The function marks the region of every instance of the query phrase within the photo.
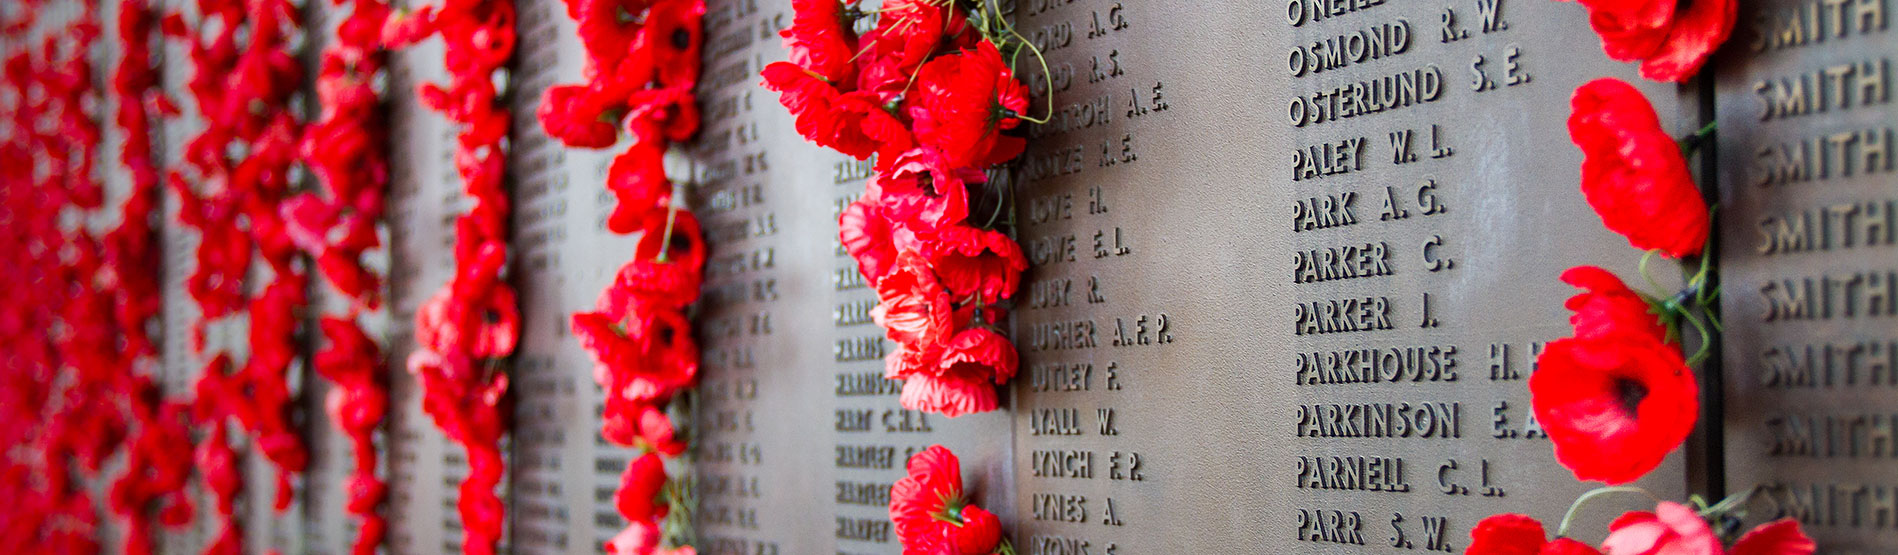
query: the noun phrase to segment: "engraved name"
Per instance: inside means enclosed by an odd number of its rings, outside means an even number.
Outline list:
[[[1827,459],[1842,458],[1898,458],[1898,435],[1894,435],[1898,414],[1782,414],[1767,416],[1763,422],[1769,434],[1767,455],[1777,457],[1793,457]]]
[[[1402,402],[1398,403],[1330,404],[1298,405],[1297,410],[1297,437],[1328,438],[1434,438],[1449,439],[1460,438],[1461,404],[1456,402],[1424,402],[1416,404]]]
[[[1898,342],[1874,341],[1849,341],[1837,343],[1769,346],[1761,353],[1759,383],[1766,388],[1791,389],[1814,389],[1867,386],[1898,386]]]
[[[1404,459],[1391,457],[1337,456],[1332,457],[1310,456],[1300,456],[1295,465],[1297,472],[1297,488],[1304,489],[1344,490],[1402,493],[1411,491],[1411,487],[1404,475]]]
[[[1332,299],[1304,302],[1296,305],[1293,313],[1295,335],[1309,335],[1388,330],[1395,329],[1390,319],[1391,305],[1388,297],[1373,297]]]
[[[1803,252],[1843,250],[1858,248],[1898,245],[1898,200],[1869,200],[1840,203],[1816,208],[1763,216],[1758,225],[1758,243],[1754,250],[1761,255]]]
[[[1842,275],[1823,275],[1770,280],[1760,286],[1759,293],[1765,302],[1763,322],[1802,321],[1891,317],[1898,314],[1898,271],[1849,272]]]
[[[1452,381],[1456,380],[1457,350],[1456,346],[1406,346],[1402,347],[1366,348],[1298,353],[1296,384],[1305,385]]]
[[[1297,45],[1288,56],[1288,68],[1293,78],[1324,72],[1400,54],[1407,51],[1413,36],[1409,21],[1400,17],[1395,23],[1387,23],[1361,28],[1345,34],[1329,36],[1323,39]]]
[[[1296,127],[1302,127],[1411,107],[1436,101],[1442,98],[1444,81],[1442,70],[1432,63],[1422,68],[1365,80],[1349,82],[1293,98],[1288,105],[1287,114],[1289,122]]]
[[[1390,275],[1394,273],[1390,264],[1390,250],[1385,242],[1296,251],[1293,270],[1294,283],[1310,283]]]
[[[1757,186],[1784,185],[1863,175],[1891,174],[1897,166],[1893,160],[1893,142],[1898,136],[1891,127],[1850,130],[1836,133],[1795,138],[1792,142],[1762,145],[1756,150],[1750,170],[1750,182]]]

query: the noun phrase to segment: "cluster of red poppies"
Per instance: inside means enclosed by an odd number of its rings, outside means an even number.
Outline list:
[[[615,497],[616,507],[630,525],[604,546],[609,552],[624,555],[653,553],[664,546],[684,543],[687,539],[667,536],[664,524],[678,496],[666,495],[668,479],[661,456],[678,456],[686,449],[666,411],[678,394],[696,383],[700,356],[685,309],[698,298],[707,254],[700,226],[692,212],[681,208],[663,162],[671,143],[685,140],[697,131],[700,121],[694,92],[701,70],[703,0],[567,0],[567,13],[575,20],[586,55],[585,83],[553,86],[544,92],[537,116],[546,134],[573,148],[608,148],[619,142],[622,129],[632,142],[609,166],[606,186],[617,202],[605,225],[614,233],[639,235],[631,259],[621,267],[592,310],[574,313],[571,322],[573,332],[595,361],[594,379],[605,393],[601,435],[613,444],[640,448],[642,455],[629,462]],[[666,553],[693,553],[691,546]]]
[[[132,555],[147,555],[156,552],[154,514],[159,525],[176,528],[188,525],[195,509],[186,487],[191,476],[192,445],[189,406],[181,402],[163,398],[162,391],[148,377],[133,377],[133,392],[124,397],[133,430],[124,443],[126,472],[112,483],[109,495],[111,506],[126,522],[123,534],[125,552]]]
[[[408,358],[408,370],[419,379],[424,393],[423,408],[446,435],[467,448],[470,472],[461,484],[458,507],[464,529],[463,551],[476,554],[493,553],[504,529],[504,505],[494,490],[501,482],[504,462],[498,445],[506,426],[503,403],[508,384],[504,361],[516,349],[520,327],[515,291],[501,276],[507,262],[506,227],[509,205],[503,186],[509,114],[499,103],[497,76],[502,73],[516,46],[516,11],[512,0],[450,0],[440,5],[391,16],[381,31],[386,46],[400,48],[435,35],[444,42],[444,62],[449,78],[447,84],[425,83],[417,88],[423,103],[459,125],[453,159],[465,193],[475,202],[457,221],[454,251],[455,273],[439,292],[425,301],[416,314],[415,330],[418,347]]]
[[[1574,335],[1546,344],[1529,381],[1534,417],[1554,445],[1555,458],[1580,480],[1619,484],[1636,481],[1655,469],[1692,434],[1699,412],[1699,386],[1690,360],[1681,353],[1680,322],[1692,323],[1701,333],[1703,354],[1717,339],[1701,318],[1714,318],[1711,266],[1704,257],[1680,294],[1651,294],[1632,289],[1610,271],[1594,266],[1576,266],[1562,273],[1561,280],[1584,290],[1567,301]],[[1574,92],[1568,128],[1572,141],[1583,151],[1580,190],[1606,227],[1626,237],[1633,246],[1668,259],[1700,258],[1710,235],[1711,213],[1685,162],[1704,135],[1678,142],[1663,128],[1656,111],[1636,87],[1611,77],[1587,83]],[[1613,59],[1645,59],[1641,72],[1651,80],[1687,80],[1732,30],[1733,0],[1585,2],[1593,12],[1592,22]],[[1615,520],[1601,549],[1615,555],[1681,553],[1768,555],[1811,555],[1816,547],[1793,519],[1783,519],[1754,528],[1725,548],[1722,540],[1738,533],[1734,516],[1752,497],[1746,492],[1710,506],[1695,498],[1693,507],[1663,500],[1654,511],[1632,511]],[[1486,518],[1472,532],[1469,554],[1600,555],[1600,550],[1568,537],[1566,519],[1550,541],[1541,523],[1526,515],[1502,514]],[[1583,496],[1577,506],[1597,495],[1618,490],[1608,487]]]
[[[1529,382],[1538,419],[1554,443],[1557,459],[1582,479],[1618,484],[1634,481],[1660,464],[1692,432],[1698,413],[1698,384],[1681,351],[1672,324],[1684,308],[1675,300],[1634,292],[1612,273],[1594,266],[1580,266],[1563,273],[1562,280],[1586,291],[1569,300],[1575,336],[1548,343]],[[1580,187],[1608,228],[1623,233],[1634,246],[1675,258],[1700,255],[1709,235],[1709,211],[1689,173],[1679,145],[1662,128],[1656,113],[1637,89],[1620,80],[1602,79],[1584,85],[1575,94],[1569,133],[1585,153]],[[1628,424],[1607,432],[1599,425],[1603,418]],[[1627,401],[1605,402],[1628,396],[1630,386],[1641,392]]]
[[[93,5],[41,14],[42,5],[29,2],[0,16],[0,41],[18,45],[35,44],[6,58],[0,105],[8,117],[0,128],[0,166],[18,170],[0,173],[0,265],[5,290],[45,292],[33,303],[13,303],[0,312],[0,407],[9,425],[0,434],[10,453],[0,465],[0,490],[11,502],[0,513],[0,550],[15,552],[95,552],[95,503],[78,480],[101,480],[105,460],[123,452],[125,472],[112,480],[108,493],[109,509],[124,519],[127,553],[150,553],[154,519],[175,527],[189,520],[193,507],[185,492],[191,445],[184,405],[161,400],[158,386],[142,375],[155,365],[156,346],[151,329],[159,309],[155,221],[159,183],[150,140],[152,113],[168,114],[172,106],[156,91],[149,47],[154,16],[139,2],[121,4],[118,35],[124,46],[111,82],[116,122],[124,135],[120,155],[130,181],[113,228],[98,236],[93,230],[108,219],[103,185],[91,174],[102,129],[92,118],[105,101],[96,88],[88,49],[101,35]]]
[[[10,501],[0,511],[0,549],[16,552],[95,552],[95,502],[79,481],[79,472],[95,473],[128,431],[110,407],[116,375],[126,371],[119,358],[111,304],[99,297],[113,287],[101,272],[107,264],[89,228],[68,219],[103,205],[102,188],[80,163],[91,159],[100,128],[86,117],[86,106],[98,100],[85,46],[100,33],[90,5],[64,22],[39,20],[37,3],[26,3],[4,12],[4,43],[30,47],[8,51],[0,92],[0,108],[7,116],[0,130],[0,208],[0,286],[8,291],[31,292],[39,302],[8,304],[0,314],[0,417],[8,423],[0,432],[7,456],[0,459],[0,493]]]
[[[1014,552],[1002,534],[1001,523],[995,515],[973,504],[964,487],[959,460],[951,451],[939,445],[932,446],[914,455],[907,462],[908,475],[893,484],[889,506],[892,521],[905,553],[936,555],[985,555]]]
[[[380,246],[377,227],[384,210],[389,174],[387,130],[375,81],[385,73],[386,53],[382,47],[382,30],[392,12],[388,5],[377,0],[353,0],[332,41],[322,50],[315,90],[321,112],[304,130],[299,154],[321,188],[291,198],[281,209],[293,243],[310,256],[333,289],[347,297],[351,304],[346,315],[323,315],[318,325],[328,345],[313,356],[313,369],[332,384],[324,403],[331,422],[350,438],[355,457],[354,471],[348,481],[345,510],[361,519],[353,553],[372,555],[384,535],[387,523],[377,511],[385,496],[386,484],[376,475],[377,457],[372,437],[385,416],[388,403],[383,350],[361,327],[361,312],[378,310],[382,279],[364,264],[365,253]]]
[[[153,115],[175,115],[176,109],[159,89],[150,45],[157,28],[157,13],[142,0],[121,0],[118,5],[119,61],[113,80],[117,125],[121,132],[121,163],[131,179],[129,194],[121,210],[119,227],[107,235],[105,247],[111,274],[119,286],[114,292],[119,327],[127,353],[148,360],[157,355],[156,345],[146,328],[162,309],[158,277],[162,262],[156,242],[161,178],[151,142]],[[129,385],[121,393],[130,427],[124,444],[126,473],[114,481],[109,492],[112,510],[126,520],[125,552],[135,555],[155,552],[153,514],[161,525],[176,527],[188,524],[194,508],[186,489],[191,473],[191,445],[189,405],[165,398],[158,386],[147,377],[126,371],[121,380]]]
[[[1610,531],[1600,550],[1580,541],[1560,535],[1551,541],[1540,522],[1523,515],[1507,514],[1491,516],[1478,523],[1472,532],[1473,541],[1465,550],[1465,555],[1668,555],[1678,554],[1717,555],[1807,555],[1815,554],[1816,544],[1802,532],[1796,520],[1788,518],[1761,525],[1740,535],[1729,547],[1723,547],[1722,532],[1709,525],[1709,518],[1720,520],[1718,508],[1698,509],[1677,503],[1661,501],[1654,511],[1630,511],[1617,518],[1610,526]]]
[[[993,41],[992,17],[973,20],[957,4],[924,0],[892,0],[883,5],[874,28],[860,36],[853,31],[856,19],[867,15],[841,0],[795,0],[793,23],[781,32],[792,61],[771,64],[763,70],[765,86],[781,93],[780,102],[796,116],[796,129],[809,140],[862,160],[876,155],[875,175],[863,195],[840,215],[840,239],[882,301],[872,314],[899,349],[887,358],[886,378],[906,380],[899,399],[905,408],[955,416],[992,410],[997,407],[996,385],[1006,383],[1017,371],[1015,346],[995,327],[1027,264],[1019,245],[1001,230],[1010,196],[1002,186],[988,181],[983,169],[1019,156],[1026,141],[1003,133],[1020,125],[1028,94]]]
[[[289,1],[197,0],[194,19],[179,11],[166,16],[160,25],[167,36],[188,46],[193,72],[187,86],[203,128],[183,146],[186,171],[171,171],[168,181],[180,201],[180,221],[199,231],[197,264],[186,286],[201,310],[190,341],[194,352],[208,355],[205,332],[212,321],[241,314],[248,316],[248,357],[240,362],[221,352],[207,364],[196,385],[197,420],[210,428],[199,450],[200,471],[219,496],[218,510],[224,526],[215,544],[217,550],[236,550],[241,543],[233,508],[240,484],[236,457],[225,437],[230,419],[235,419],[277,469],[275,509],[287,510],[294,492],[292,478],[307,466],[308,453],[289,419],[293,396],[286,379],[300,352],[298,311],[307,304],[305,272],[280,210],[291,189],[301,124],[292,103],[305,75],[292,50],[301,33],[301,11]],[[253,279],[252,256],[261,257],[268,270],[266,282]]]

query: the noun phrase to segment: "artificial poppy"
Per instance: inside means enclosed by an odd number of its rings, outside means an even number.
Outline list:
[[[951,167],[942,153],[931,148],[917,148],[905,152],[886,162],[867,186],[865,196],[874,198],[894,222],[921,233],[928,233],[961,223],[967,219],[969,207],[967,183],[981,183],[984,177],[980,172]]]
[[[1644,77],[1660,81],[1681,82],[1693,76],[1717,48],[1729,38],[1737,20],[1737,0],[1691,0],[1683,2],[1660,0],[1579,0],[1590,12],[1590,25],[1601,39],[1604,51],[1610,58],[1621,61],[1641,61],[1640,72]]]
[[[571,147],[600,148],[610,146],[618,139],[618,123],[609,112],[606,104],[594,96],[587,87],[574,85],[549,86],[543,93],[535,115],[548,135]]]
[[[936,274],[956,299],[978,298],[987,304],[1011,298],[1019,286],[1020,276],[1029,266],[1019,244],[1005,234],[995,230],[985,230],[963,225],[942,228],[933,240],[924,243],[922,254],[928,258]]]
[[[1811,555],[1816,552],[1816,543],[1803,532],[1798,521],[1791,518],[1783,518],[1756,527],[1741,536],[1728,551],[1728,555]]]
[[[614,495],[614,505],[622,517],[634,522],[648,522],[666,516],[667,506],[661,496],[668,479],[662,462],[657,454],[648,452],[630,461],[622,474],[619,487]]]
[[[951,451],[939,445],[933,445],[912,456],[906,463],[907,474],[892,485],[889,510],[898,537],[907,545],[913,537],[939,536],[938,527],[946,525],[945,519],[953,519],[966,504],[959,460]]]
[[[661,86],[689,89],[695,86],[701,69],[702,31],[700,23],[706,9],[704,0],[659,0],[649,9],[642,31],[650,37],[657,77]]]
[[[895,269],[881,280],[877,287],[880,303],[870,313],[876,323],[884,328],[889,339],[902,345],[934,345],[946,338],[952,329],[955,307],[947,291],[937,281],[925,260],[913,252],[899,254]]]
[[[857,35],[851,30],[852,18],[848,16],[852,6],[841,0],[792,0],[793,19],[791,25],[780,31],[790,62],[815,74],[830,83],[854,83]]]
[[[606,187],[616,197],[616,204],[607,221],[608,230],[621,234],[631,233],[648,224],[648,219],[656,206],[662,208],[671,202],[672,186],[665,172],[663,160],[665,149],[663,145],[641,142],[632,145],[628,150],[616,156],[609,167]]]
[[[1580,479],[1619,484],[1634,481],[1659,465],[1666,455],[1680,445],[1692,430],[1698,414],[1698,384],[1676,348],[1647,336],[1632,333],[1601,337],[1572,337],[1550,342],[1537,360],[1537,368],[1529,380],[1534,415],[1554,444],[1556,459]]]
[[[1471,531],[1471,542],[1464,551],[1464,555],[1537,555],[1548,542],[1544,527],[1539,521],[1522,514],[1498,514],[1483,518]]]
[[[1568,126],[1571,139],[1584,153],[1580,187],[1588,203],[1602,219],[1606,227],[1628,238],[1632,246],[1644,250],[1658,249],[1667,256],[1677,258],[1699,254],[1709,239],[1710,212],[1691,176],[1678,143],[1662,129],[1657,115],[1641,92],[1625,82],[1607,77],[1590,82],[1575,90]]]
[[[893,268],[899,251],[903,246],[898,245],[896,239],[897,229],[874,198],[866,196],[851,202],[839,216],[839,241],[855,261],[859,272],[872,287],[876,286],[884,276]]]
[[[1569,319],[1577,337],[1592,338],[1624,333],[1633,333],[1665,342],[1669,337],[1667,329],[1655,315],[1652,306],[1646,298],[1626,286],[1618,277],[1604,269],[1593,266],[1577,266],[1564,271],[1560,277],[1561,281],[1584,290],[1567,299],[1565,306],[1574,313]]]
[[[991,411],[998,409],[999,399],[989,374],[970,370],[966,367],[958,367],[938,375],[916,374],[906,379],[899,395],[899,404],[906,409],[938,414],[951,418]]]
[[[1694,509],[1677,503],[1661,501],[1653,512],[1637,511],[1624,514],[1611,522],[1609,534],[1601,546],[1605,555],[1720,555],[1723,551],[1719,539],[1707,523]]]
[[[933,59],[922,67],[916,78],[916,93],[904,100],[905,111],[914,121],[915,140],[919,144],[934,147],[942,153],[946,165],[953,167],[985,167],[1013,159],[1022,152],[1026,142],[1022,138],[1005,136],[1003,132],[1017,127],[1028,105],[1027,88],[1016,79],[993,45],[983,40],[973,49]]]

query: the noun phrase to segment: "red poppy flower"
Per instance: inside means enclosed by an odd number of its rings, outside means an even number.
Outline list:
[[[1680,82],[1694,76],[1716,48],[1729,38],[1737,20],[1737,2],[1733,0],[1692,0],[1680,3],[1657,0],[1580,0],[1590,11],[1590,24],[1602,40],[1604,50],[1610,58],[1621,61],[1641,61],[1641,74],[1647,78],[1662,81]]]
[[[926,261],[913,252],[906,252],[899,256],[895,269],[881,280],[877,287],[880,303],[870,312],[876,323],[884,328],[889,339],[903,345],[933,345],[944,339],[951,330],[955,309],[947,291],[937,282]]]
[[[907,378],[899,396],[899,403],[903,408],[937,414],[952,418],[996,410],[999,400],[989,374],[970,370],[965,367],[959,367],[939,375],[917,374]]]
[[[850,28],[850,18],[846,16],[849,6],[841,0],[792,0],[793,20],[790,26],[780,31],[789,61],[813,73],[831,83],[853,83],[855,75],[856,37]]]
[[[1543,546],[1537,555],[1603,555],[1600,551],[1589,545],[1570,538],[1557,538]]]
[[[1561,281],[1585,290],[1569,298],[1565,306],[1574,313],[1570,319],[1576,337],[1594,338],[1623,333],[1633,333],[1659,341],[1667,341],[1667,330],[1655,315],[1649,302],[1641,295],[1631,290],[1614,274],[1596,266],[1578,266],[1566,270],[1560,277]]]
[[[596,383],[604,387],[610,387],[612,376],[616,368],[632,367],[642,354],[637,344],[632,341],[622,329],[615,316],[601,312],[577,312],[571,315],[571,330],[583,348],[595,362],[594,374]]]
[[[655,402],[665,399],[694,383],[699,369],[697,344],[692,340],[690,323],[680,311],[668,309],[660,309],[638,315],[644,318],[627,327],[635,334],[630,338],[637,343],[644,356],[640,365],[614,374],[611,388],[607,391],[609,399],[620,398],[638,402]]]
[[[1577,89],[1571,101],[1573,111],[1568,123],[1571,139],[1585,154],[1580,185],[1586,198],[1608,228],[1627,237],[1634,247],[1644,250],[1658,249],[1674,258],[1699,254],[1707,242],[1710,213],[1690,174],[1679,146],[1661,127],[1656,113],[1643,95],[1627,83],[1607,77],[1590,82]]]
[[[1548,543],[1543,525],[1538,521],[1525,515],[1515,514],[1498,514],[1484,518],[1471,530],[1471,542],[1464,552],[1465,555],[1538,555]]]
[[[374,506],[384,498],[386,490],[386,484],[370,475],[359,475],[351,477],[347,482],[349,511],[360,513],[364,511],[373,510]]]
[[[621,306],[608,311],[575,313],[572,317],[573,332],[595,361],[595,379],[606,391],[609,405],[622,400],[637,403],[651,403],[668,399],[680,389],[691,385],[696,378],[698,369],[698,349],[691,339],[689,323],[678,310],[634,299]]]
[[[927,61],[939,51],[973,47],[980,37],[970,29],[965,16],[950,3],[941,3],[930,0],[893,0],[884,3],[878,11],[878,26],[860,39],[859,64],[862,68],[857,89],[877,95],[880,101],[889,101],[902,92],[910,78]]]
[[[668,479],[662,462],[657,454],[648,452],[629,462],[621,477],[620,485],[614,496],[614,503],[621,516],[632,522],[648,522],[665,517],[668,508],[660,497]]]
[[[635,521],[607,542],[604,546],[605,551],[612,555],[643,555],[651,552],[658,547],[661,540],[661,532],[656,523]]]
[[[802,120],[806,114],[826,112],[841,94],[835,86],[825,81],[822,76],[791,62],[775,62],[768,65],[761,71],[762,85],[780,94],[780,102],[792,114]],[[800,133],[811,139],[815,139],[800,128]]]
[[[960,225],[943,228],[933,240],[924,243],[923,255],[928,258],[937,275],[956,299],[967,299],[975,295],[987,304],[1010,298],[1018,288],[1020,276],[1028,267],[1027,261],[1018,243],[1001,232]]]
[[[1677,503],[1661,501],[1654,512],[1637,511],[1624,514],[1610,524],[1610,532],[1602,547],[1606,555],[1718,555],[1723,552],[1720,541],[1706,522],[1693,509]]]
[[[910,150],[888,161],[866,188],[865,196],[875,198],[894,222],[908,226],[920,233],[930,232],[963,222],[968,217],[968,196],[967,183],[984,181],[984,176],[978,171],[953,168],[945,164],[946,158],[934,149],[921,148]]]
[[[363,267],[361,263],[339,251],[332,250],[319,256],[316,262],[318,269],[337,291],[360,303],[372,311],[379,306],[380,277]]]
[[[453,289],[445,289],[425,303],[417,313],[417,339],[424,345],[439,352],[467,350],[475,358],[503,358],[511,354],[517,342],[519,329],[519,314],[512,288],[504,284],[496,283],[486,294],[474,299],[461,299],[453,295]]]
[[[818,77],[789,62],[778,62],[766,67],[763,73],[765,87],[781,93],[780,102],[796,116],[795,126],[799,134],[819,145],[831,148],[862,161],[880,152],[892,155],[911,149],[915,140],[907,126],[887,109],[883,101],[873,94],[862,92],[841,93]]]
[[[642,32],[649,35],[654,53],[653,57],[659,83],[664,87],[675,87],[689,89],[696,85],[701,68],[702,31],[700,21],[706,10],[704,0],[659,0],[649,9]]]
[[[607,111],[607,106],[592,95],[588,87],[571,85],[552,86],[545,90],[536,113],[537,118],[548,135],[571,147],[600,148],[611,146],[618,138],[618,124]]]
[[[457,508],[464,525],[464,531],[471,530],[476,538],[484,538],[489,534],[499,535],[505,512],[505,506],[498,497],[484,491],[480,491],[478,485],[471,481],[464,481],[459,489],[461,494],[457,500]]]
[[[885,357],[885,379],[904,380],[921,375],[935,375],[940,372],[943,347],[940,343],[922,343],[910,344],[898,343],[893,351]]]
[[[936,58],[923,66],[916,78],[916,93],[904,100],[906,112],[915,122],[915,135],[917,143],[938,148],[944,156],[944,163],[952,167],[985,167],[1013,159],[1022,152],[1026,140],[1001,134],[1020,125],[1019,115],[1028,107],[1027,88],[1017,80],[992,44],[982,40],[975,49]]]
[[[1728,555],[1810,555],[1816,552],[1816,543],[1802,531],[1799,523],[1795,519],[1787,518],[1767,523],[1750,530],[1740,537],[1728,551]]]
[[[626,131],[636,142],[658,144],[662,141],[684,142],[690,139],[700,126],[701,116],[696,101],[689,88],[676,86],[671,88],[645,89],[631,93],[627,99],[628,112],[625,123]]]
[[[639,18],[646,10],[652,0],[568,0],[568,15],[576,21],[578,34],[588,58],[588,78],[612,81],[618,86],[633,88],[645,86],[651,79],[652,66],[649,49],[633,47],[640,32]]]
[[[622,397],[608,398],[602,417],[601,437],[617,445],[638,447],[651,450],[665,456],[676,456],[685,452],[686,444],[676,438],[676,428],[662,410],[649,402],[628,400]],[[610,390],[613,386],[609,384],[601,386]]]
[[[893,484],[889,504],[891,518],[898,536],[907,547],[913,539],[927,537],[941,537],[940,528],[949,524],[944,519],[955,519],[966,503],[958,458],[945,447],[933,445],[923,451],[912,456],[907,463],[907,475]]]
[[[1538,359],[1536,372],[1529,379],[1534,414],[1553,442],[1556,459],[1581,479],[1620,484],[1636,480],[1660,464],[1666,455],[1682,443],[1693,428],[1698,412],[1698,384],[1676,348],[1637,333],[1593,338],[1565,338],[1548,344]]]
[[[899,233],[880,205],[875,202],[873,197],[865,196],[853,202],[839,215],[839,241],[856,261],[859,272],[873,288],[894,266],[899,250],[905,250],[895,241]],[[906,250],[915,250],[913,246]]]
[[[618,234],[630,234],[641,227],[656,207],[665,207],[670,201],[673,188],[663,165],[664,145],[642,142],[633,145],[626,151],[615,157],[608,171],[607,189],[615,195],[617,203],[607,222],[608,229]]]
[[[963,522],[961,527],[949,527],[950,541],[958,555],[991,555],[999,547],[1002,532],[999,520],[995,515],[977,506],[969,505],[961,511],[960,516]]]
[[[635,248],[634,258],[620,268],[611,287],[603,293],[602,304],[619,305],[634,296],[670,307],[681,309],[695,301],[700,293],[706,249],[698,222],[691,212],[682,210],[672,211],[665,209],[650,209],[641,221],[640,238]],[[673,223],[669,234],[665,228],[668,218]],[[661,243],[666,245],[662,252]]]
[[[993,329],[985,327],[974,327],[958,332],[947,344],[940,364],[943,375],[968,375],[985,376],[995,384],[1004,384],[1016,374],[1018,362],[1017,354],[1011,342]]]
[[[380,387],[360,387],[336,386],[331,388],[325,399],[326,412],[337,422],[338,427],[348,431],[372,430],[379,425],[386,412],[387,395]]]

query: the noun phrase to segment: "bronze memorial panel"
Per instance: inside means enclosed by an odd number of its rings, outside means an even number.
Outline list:
[[[1616,76],[1641,86],[1668,120],[1693,125],[1696,102],[1603,57],[1579,5],[1516,0],[1200,2],[1191,6],[1103,0],[1025,0],[1016,3],[1017,27],[1047,54],[1052,80],[1031,62],[1023,72],[1038,97],[1054,87],[1054,120],[1032,128],[1030,151],[1015,168],[1020,236],[1032,264],[1014,317],[1024,372],[1016,388],[1017,547],[1025,553],[1336,552],[1461,552],[1476,521],[1496,512],[1525,512],[1551,522],[1585,489],[1554,458],[1530,415],[1526,382],[1541,343],[1568,335],[1561,270],[1594,263],[1632,277],[1640,253],[1603,228],[1577,191],[1581,155],[1565,134],[1570,91],[1594,77]],[[1665,497],[1684,497],[1687,473],[1678,453],[1643,484]],[[1577,529],[1603,529],[1610,513],[1603,509]]]
[[[1889,0],[1769,0],[1743,3],[1739,26],[1716,70],[1715,102],[1719,127],[1720,238],[1725,320],[1725,482],[1729,493],[1760,486],[1754,506],[1757,519],[1796,517],[1826,553],[1890,553],[1898,550],[1898,328],[1898,180],[1893,159],[1898,114],[1892,107],[1893,59],[1898,57],[1898,34],[1892,31]]]
[[[709,2],[705,23],[706,62],[699,93],[705,124],[690,152],[692,204],[704,223],[710,254],[698,321],[703,361],[695,473],[701,507],[696,522],[704,553],[901,553],[887,511],[889,485],[904,474],[908,455],[936,443],[963,453],[970,486],[986,506],[1003,506],[1010,493],[1009,430],[1005,413],[947,419],[900,409],[894,384],[882,379],[886,339],[868,315],[877,300],[837,241],[839,211],[861,193],[870,166],[808,143],[796,133],[776,94],[760,87],[759,70],[787,55],[776,32],[792,19],[788,2],[717,0]]]

